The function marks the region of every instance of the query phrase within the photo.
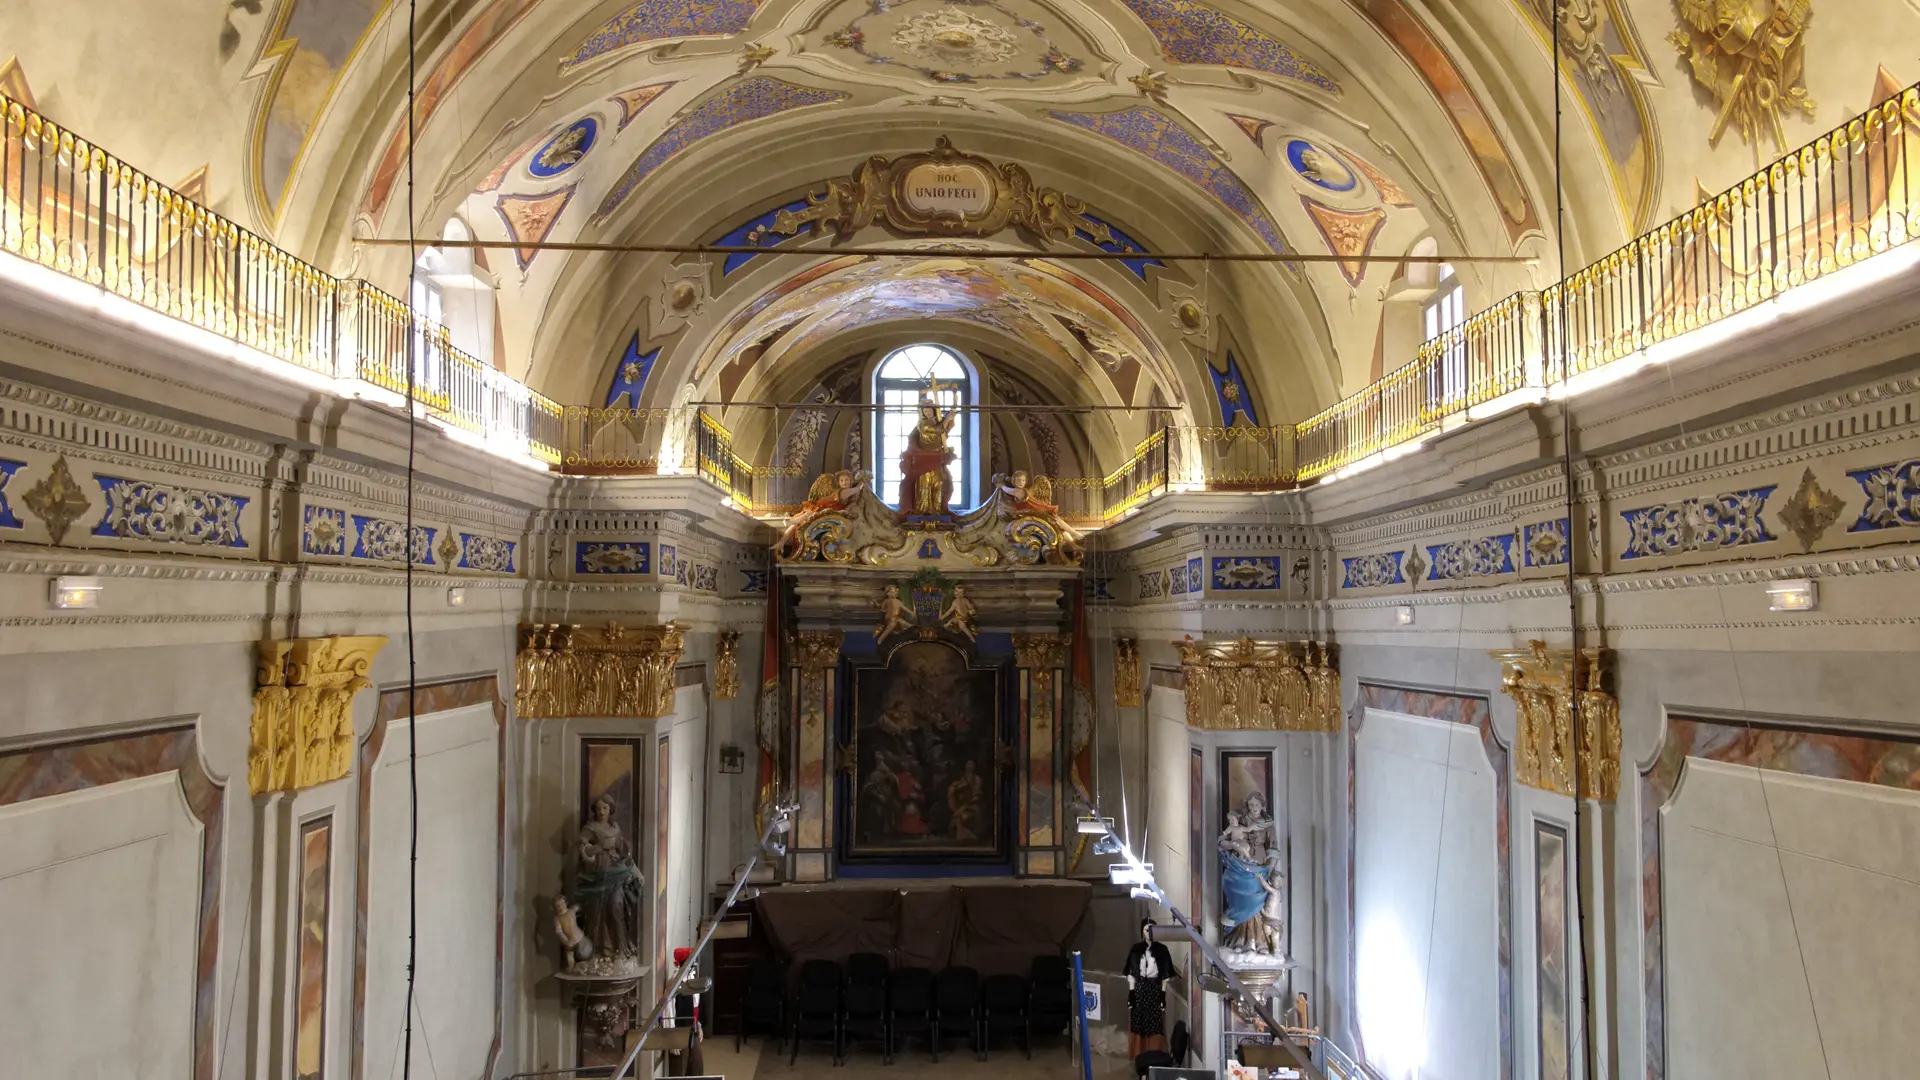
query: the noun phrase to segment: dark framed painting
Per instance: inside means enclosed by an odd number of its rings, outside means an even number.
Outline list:
[[[979,661],[943,641],[911,641],[851,669],[852,695],[841,737],[841,806],[845,808],[843,859],[907,861],[930,859],[1003,860],[1008,856],[1006,799],[1012,762],[1003,770],[1000,748],[1014,743],[1004,735],[1006,673],[1000,664]]]
[[[1542,1080],[1568,1080],[1571,1075],[1570,1048],[1570,992],[1568,954],[1567,832],[1561,826],[1535,820],[1536,918],[1536,940],[1538,1005],[1539,1075]]]

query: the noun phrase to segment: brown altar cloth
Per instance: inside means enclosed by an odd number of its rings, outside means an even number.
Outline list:
[[[782,888],[765,890],[755,903],[765,934],[789,964],[794,977],[805,960],[827,959],[842,963],[854,952],[877,952],[887,956],[892,967],[925,967],[936,971],[949,966],[972,966],[984,976],[1003,973],[1026,975],[1034,956],[1059,954],[1086,913],[1092,890],[1079,883],[864,887]]]

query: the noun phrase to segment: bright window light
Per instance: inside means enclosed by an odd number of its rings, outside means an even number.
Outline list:
[[[1426,1050],[1424,981],[1398,924],[1389,916],[1379,916],[1364,925],[1360,934],[1357,961],[1357,1011],[1370,1065],[1377,1067],[1388,1080],[1412,1080],[1423,1066]]]

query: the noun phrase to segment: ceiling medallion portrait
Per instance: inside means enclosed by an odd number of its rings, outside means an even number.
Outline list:
[[[1085,62],[1053,42],[1043,24],[1016,11],[1002,0],[867,0],[862,11],[821,38],[827,46],[855,54],[871,65],[901,67],[937,83],[970,83],[1003,80],[1038,80],[1079,71]]]

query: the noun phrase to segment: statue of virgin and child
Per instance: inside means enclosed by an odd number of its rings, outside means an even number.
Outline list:
[[[1243,956],[1253,963],[1284,961],[1285,892],[1284,853],[1277,841],[1276,825],[1260,792],[1249,793],[1240,809],[1229,811],[1227,824],[1218,841],[1222,859],[1223,946],[1232,954]]]
[[[575,868],[567,895],[555,900],[554,924],[570,969],[578,962],[593,960],[595,967],[612,967],[631,963],[636,950],[636,926],[642,898],[643,881],[629,840],[613,819],[613,802],[603,796],[592,802],[590,819],[582,823],[574,848]]]

